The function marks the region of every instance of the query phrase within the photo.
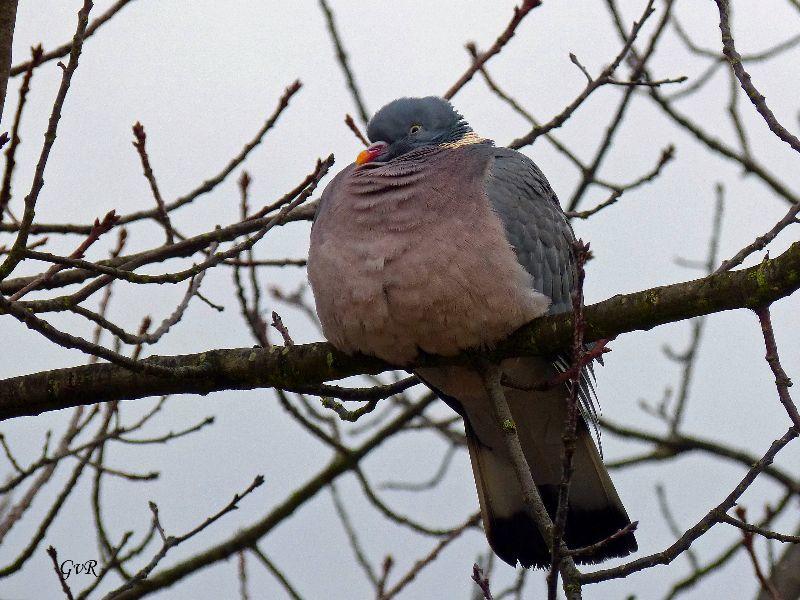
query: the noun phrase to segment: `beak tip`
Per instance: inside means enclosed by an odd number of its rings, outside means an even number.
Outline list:
[[[388,146],[387,142],[379,141],[373,144],[358,154],[355,161],[356,165],[361,165],[373,161],[383,154]]]

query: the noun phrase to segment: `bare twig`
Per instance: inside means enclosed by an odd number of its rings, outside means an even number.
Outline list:
[[[719,25],[721,32],[723,51],[729,62],[741,86],[756,109],[766,122],[769,128],[777,137],[791,146],[795,151],[800,152],[800,139],[785,128],[777,119],[766,103],[766,99],[758,90],[753,83],[750,75],[744,68],[741,57],[737,51],[730,27],[729,0],[715,0],[718,7],[720,18]]]
[[[138,584],[146,578],[171,549],[198,534],[226,514],[238,508],[238,503],[265,482],[263,476],[259,475],[253,481],[243,492],[235,494],[232,500],[223,508],[190,531],[180,536],[167,536],[160,523],[157,506],[153,502],[149,502],[153,517],[153,522],[162,539],[162,547],[149,563],[138,572],[127,582],[104,596],[102,600],[113,600],[121,597],[129,590],[136,588]]]
[[[763,588],[767,590],[773,600],[783,600],[782,596],[771,582],[762,569],[754,548],[753,539],[753,533],[743,528],[742,533],[742,544],[746,550],[754,569],[757,578]],[[738,516],[742,521],[746,521],[746,512],[744,507],[739,506],[736,510]]]
[[[276,311],[272,311],[272,320],[271,324],[281,335],[283,339],[285,347],[290,347],[294,345],[294,343],[288,330],[284,324],[280,316]]]
[[[633,521],[621,529],[615,532],[609,536],[591,545],[579,548],[573,550],[569,550],[568,554],[573,557],[578,556],[591,556],[608,544],[618,539],[636,531],[639,523],[638,521]]]
[[[319,3],[325,17],[328,30],[336,52],[336,56],[340,66],[345,76],[347,86],[350,92],[360,118],[364,125],[369,121],[369,115],[362,99],[360,91],[355,81],[355,78],[348,62],[348,57],[345,51],[337,29],[334,16],[332,11],[326,0],[319,0]]]
[[[401,526],[406,527],[416,532],[424,535],[436,537],[447,536],[453,533],[459,527],[445,528],[434,528],[423,525],[406,516],[401,515],[388,507],[377,495],[372,489],[370,484],[362,469],[355,467],[354,472],[361,485],[363,491],[366,497],[374,507],[380,511],[385,517]]]
[[[583,584],[597,583],[611,579],[622,578],[639,571],[660,564],[668,564],[683,553],[698,538],[716,523],[720,522],[720,515],[724,514],[737,502],[739,498],[750,486],[760,473],[773,461],[775,457],[787,444],[798,436],[798,432],[793,426],[779,439],[775,440],[765,454],[750,468],[745,476],[728,496],[681,536],[677,541],[663,551],[637,559],[613,568],[599,570],[594,572],[581,574],[580,579]]]
[[[712,456],[725,459],[746,467],[751,467],[759,458],[744,450],[697,436],[690,436],[678,432],[674,432],[661,436],[636,429],[622,426],[603,418],[599,422],[605,431],[623,438],[636,440],[653,444],[653,450],[643,455],[607,463],[607,467],[611,469],[618,469],[648,462],[662,461],[685,453],[696,452],[704,452]],[[796,480],[790,473],[774,465],[770,465],[764,468],[764,474],[794,494],[800,494],[800,481]]]
[[[541,0],[524,0],[519,7],[515,7],[512,18],[506,28],[495,41],[483,54],[476,58],[466,71],[442,96],[448,100],[452,99],[465,84],[469,82],[477,71],[491,58],[500,52],[513,36],[518,26],[529,12],[533,9],[541,5]]]
[[[798,223],[798,215],[800,215],[800,200],[796,203],[792,204],[786,214],[766,233],[756,238],[754,242],[746,246],[731,258],[725,261],[719,266],[715,272],[722,272],[730,270],[739,265],[751,254],[764,248],[782,231],[790,225]]]
[[[451,534],[444,538],[423,558],[415,562],[412,568],[391,588],[379,599],[382,600],[389,600],[394,597],[416,578],[417,575],[427,566],[437,558],[441,551],[451,543],[462,535],[468,528],[473,527],[479,522],[480,516],[477,513],[468,519],[459,527],[454,530]]]
[[[148,181],[157,206],[157,214],[156,218],[165,230],[167,244],[174,243],[175,234],[155,177],[149,160],[149,156],[146,149],[146,135],[144,127],[141,123],[137,121],[132,128],[135,139],[133,145],[136,149],[142,164],[144,176]]]
[[[118,0],[108,8],[107,11],[98,16],[87,26],[84,38],[87,38],[94,34],[100,27],[106,23],[132,0]],[[72,49],[72,43],[66,43],[44,53],[39,64],[61,58],[70,53]],[[30,66],[32,61],[27,61],[13,66],[10,73],[12,77],[25,73]]]
[[[26,102],[34,69],[42,60],[42,46],[31,47],[31,59],[19,90],[19,98],[12,127],[11,142],[5,152],[6,156],[6,161],[2,184],[0,191],[0,221],[1,223],[11,197],[11,181],[15,167],[15,161],[16,151],[21,141],[19,135],[21,119]]]
[[[25,199],[25,208],[16,239],[6,259],[0,266],[0,281],[6,278],[16,267],[22,259],[31,225],[34,219],[36,203],[40,192],[44,185],[44,173],[50,153],[56,138],[58,126],[65,99],[68,92],[73,75],[77,69],[87,25],[89,13],[93,6],[92,0],[85,0],[78,14],[78,22],[71,47],[69,61],[62,71],[62,79],[52,109],[44,141],[36,167],[30,191]]]
[[[566,398],[567,404],[566,415],[562,429],[562,453],[561,476],[558,486],[556,512],[553,520],[550,569],[547,576],[549,600],[556,600],[559,568],[563,557],[562,549],[569,505],[569,491],[574,469],[573,461],[577,439],[578,407],[578,396],[584,364],[583,359],[586,352],[584,345],[585,330],[583,285],[585,278],[585,264],[591,257],[590,245],[578,240],[573,243],[572,251],[575,265],[575,282],[571,293],[573,332],[572,341],[572,367],[569,382],[569,393]],[[565,580],[565,586],[569,583]]]
[[[370,146],[369,142],[360,130],[350,114],[346,114],[344,121],[347,126],[353,133],[365,146]]]
[[[726,515],[720,515],[720,521],[727,523],[745,532],[759,535],[765,538],[779,541],[783,543],[789,543],[796,544],[800,543],[800,536],[796,535],[790,535],[772,531],[766,529],[749,523],[744,520],[745,515],[738,513],[739,519]]]
[[[612,190],[612,194],[608,198],[591,209],[580,211],[566,211],[567,218],[573,218],[586,219],[607,207],[616,203],[623,194],[637,188],[643,184],[651,182],[660,175],[664,166],[674,158],[674,147],[670,145],[663,150],[656,165],[652,170],[641,177],[630,183],[625,185],[619,185],[605,184],[605,186]],[[595,183],[601,183],[599,180]]]
[[[240,600],[250,600],[246,560],[246,556],[244,550],[240,550],[237,554],[237,562],[238,568],[237,570],[239,582]]]
[[[368,579],[374,587],[378,588],[378,577],[374,567],[369,560],[361,544],[352,521],[346,510],[336,485],[332,482],[329,487],[335,509],[341,523],[345,531],[350,547],[353,552],[357,562]]]
[[[548,548],[552,553],[553,541],[553,524],[535,484],[521,446],[513,419],[502,389],[500,368],[490,363],[484,359],[480,359],[480,372],[487,394],[491,400],[493,414],[498,426],[502,428],[505,447],[510,457],[528,514],[536,525]],[[581,590],[578,578],[579,574],[571,557],[567,556],[567,550],[565,546],[561,549],[562,560],[559,561],[559,567],[563,580],[567,600],[576,600],[581,598]]]
[[[455,444],[450,443],[436,471],[429,479],[421,482],[410,482],[388,481],[379,485],[379,489],[384,489],[408,491],[412,491],[416,492],[431,489],[440,483],[446,474],[459,447]]]
[[[655,489],[660,511],[669,528],[672,535],[678,538],[682,533],[682,529],[676,520],[670,508],[666,494],[666,488],[660,483],[656,485]],[[688,548],[685,553],[693,572],[696,572],[699,568],[699,561],[697,555],[692,548]]]
[[[95,219],[92,229],[84,241],[70,254],[69,258],[76,259],[83,259],[88,248],[92,245],[104,234],[111,230],[115,225],[119,218],[113,210],[105,215],[102,221]],[[29,292],[45,284],[58,272],[64,269],[65,265],[59,264],[55,264],[27,285],[9,297],[9,301],[16,301]]]
[[[279,582],[281,584],[291,600],[303,600],[295,588],[291,584],[286,577],[262,551],[255,545],[249,549]]]
[[[797,431],[800,432],[800,414],[789,393],[789,388],[792,382],[781,365],[771,319],[769,305],[755,310],[759,319],[766,348],[766,354],[765,358],[773,373],[779,398]]]
[[[74,600],[74,597],[70,588],[61,570],[56,549],[52,546],[48,546],[47,552],[52,561],[54,569],[60,582],[62,590],[68,600]]]
[[[489,584],[489,579],[484,575],[483,571],[479,565],[476,562],[473,566],[471,579],[474,581],[480,590],[484,600],[493,600]]]

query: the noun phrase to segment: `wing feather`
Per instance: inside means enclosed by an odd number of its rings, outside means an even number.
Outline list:
[[[576,272],[573,248],[575,236],[555,194],[545,176],[532,160],[520,152],[505,148],[492,147],[493,158],[487,173],[486,192],[493,209],[503,224],[508,239],[515,251],[520,263],[532,277],[534,288],[552,299],[549,314],[556,314],[572,310],[571,294],[576,280]],[[598,404],[592,381],[594,374],[590,365],[582,371],[579,389],[581,413],[586,421],[591,424],[599,443],[598,416]],[[570,358],[567,354],[553,358],[553,365],[559,372],[569,368]]]

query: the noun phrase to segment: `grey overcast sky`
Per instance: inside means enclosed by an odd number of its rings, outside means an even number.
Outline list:
[[[353,160],[360,147],[341,119],[354,109],[316,1],[135,0],[87,42],[65,108],[36,213],[41,222],[87,222],[113,208],[122,214],[151,206],[152,200],[131,141],[131,125],[138,120],[146,126],[150,156],[165,198],[176,198],[216,172],[251,138],[288,84],[299,78],[304,85],[276,126],[244,164],[253,179],[253,205],[268,203],[296,185],[313,167],[316,158],[336,153],[334,173]],[[727,258],[773,224],[786,210],[785,202],[673,126],[647,99],[635,100],[601,173],[605,180],[627,182],[652,169],[663,147],[674,142],[677,157],[655,182],[623,197],[619,204],[574,228],[594,249],[586,284],[587,302],[698,276],[674,263],[675,256],[698,259],[705,257],[717,181],[727,189],[720,255]],[[253,522],[325,464],[328,451],[287,419],[269,390],[181,397],[172,401],[157,427],[163,432],[215,414],[216,426],[165,447],[111,447],[110,464],[140,471],[160,470],[158,481],[134,485],[110,479],[104,507],[115,540],[126,530],[144,531],[149,523],[148,499],[157,501],[168,533],[185,532],[225,503],[260,472],[267,483],[227,517],[163,561],[167,566]],[[370,112],[398,96],[442,94],[469,64],[463,43],[472,39],[485,49],[509,21],[514,1],[332,1],[343,40]],[[785,430],[785,415],[774,394],[756,319],[744,310],[711,316],[699,358],[685,429],[760,454]],[[584,77],[568,59],[573,51],[594,74],[620,50],[618,40],[602,1],[547,2],[530,14],[506,49],[488,64],[493,76],[540,119],[558,113],[584,86]],[[307,598],[367,598],[371,590],[353,558],[327,493],[321,493],[261,544]],[[653,486],[663,482],[677,521],[688,527],[730,491],[742,475],[741,468],[691,454],[665,465],[649,465],[612,474],[631,516],[639,521],[640,556],[663,548],[674,540],[659,511]],[[682,323],[621,337],[598,375],[598,392],[605,415],[616,421],[660,431],[661,424],[638,408],[640,398],[656,401],[678,379],[680,367],[663,359],[664,343],[679,350],[688,342],[689,324]],[[239,315],[228,271],[208,276],[203,293],[227,307],[222,314],[194,301],[181,324],[158,345],[160,355],[253,344]],[[461,451],[442,486],[424,494],[384,493],[396,510],[437,526],[457,524],[478,507],[467,455]],[[377,564],[387,552],[395,556],[397,576],[431,548],[434,542],[387,523],[363,499],[352,476],[339,483],[368,552]],[[469,532],[408,588],[403,598],[470,598],[470,565],[486,543],[481,532]],[[430,436],[403,434],[379,450],[364,466],[374,481],[423,480],[434,472],[445,447]],[[84,355],[56,347],[7,317],[1,323],[0,377],[84,363]],[[39,41],[46,49],[67,41],[74,31],[78,0],[21,1],[14,43],[15,64]],[[18,208],[32,173],[61,71],[52,61],[37,71],[24,120],[12,208]],[[768,0],[736,4],[737,42],[742,52],[764,49],[799,32],[800,16],[786,1]],[[528,130],[525,123],[475,79],[453,101],[478,133],[503,145]],[[800,50],[795,48],[773,63],[753,66],[752,74],[783,122],[797,132]],[[97,555],[86,481],[45,538],[67,557],[84,560]],[[591,157],[621,90],[604,87],[557,133],[580,157]],[[172,217],[184,232],[196,233],[238,218],[237,170],[226,183]],[[129,286],[115,296],[109,315],[132,330],[146,313],[158,320],[170,313],[184,289]],[[658,598],[690,567],[682,557],[676,563],[586,590],[585,598]],[[199,572],[154,598],[210,600],[238,598],[235,560]],[[773,137],[748,104],[743,111],[754,152],[794,190],[800,189],[797,155]],[[728,78],[722,70],[707,88],[679,106],[717,137],[736,139],[725,114]],[[58,598],[57,582],[41,549],[25,571],[0,582],[2,600]],[[757,586],[744,553],[689,597],[751,598]],[[20,457],[36,457],[46,429],[64,427],[68,412],[6,422],[1,428]],[[800,378],[800,328],[797,297],[779,303],[773,310],[783,362],[790,374]],[[699,45],[716,49],[720,45],[716,6],[711,2],[678,2],[677,15]],[[651,65],[658,77],[697,76],[705,66],[669,32]],[[543,139],[524,151],[536,161],[564,201],[579,179],[575,169]],[[309,224],[282,226],[256,247],[259,257],[305,257]],[[3,565],[17,554],[48,505],[39,500],[26,524],[15,530],[0,550]],[[275,304],[297,342],[321,339],[312,324],[297,310]],[[283,598],[283,592],[268,573],[251,560],[250,573],[255,599]],[[263,270],[264,283],[292,291],[306,279],[304,269]],[[737,531],[718,527],[696,545],[705,558],[737,537]],[[761,481],[744,498],[756,515],[780,490]],[[163,233],[151,225],[130,227],[133,251],[156,243]],[[606,459],[628,456],[642,447],[604,435]],[[20,78],[10,81],[4,122],[11,122]],[[645,0],[619,2],[629,23],[641,12]],[[514,578],[513,570],[501,563],[492,582],[496,590]],[[785,233],[773,244],[773,257],[797,238],[797,229]],[[790,446],[778,462],[797,471],[798,449]],[[799,521],[796,505],[775,527],[793,530]],[[152,405],[150,400],[125,403],[123,410],[131,416]],[[86,326],[55,316],[53,323],[86,335]],[[541,598],[541,573],[526,597]],[[593,190],[585,208],[605,198],[601,190]],[[111,5],[110,0],[96,0],[95,16]],[[53,242],[52,248],[65,250],[75,239]]]

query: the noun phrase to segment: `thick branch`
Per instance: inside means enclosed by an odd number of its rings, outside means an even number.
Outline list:
[[[205,393],[227,389],[281,388],[290,389],[358,374],[378,373],[393,367],[375,358],[344,355],[328,344],[317,343],[290,347],[223,349],[188,355],[148,358],[151,364],[170,367],[204,367],[191,370],[200,375],[177,378],[138,373],[112,364],[97,364],[30,374],[0,381],[0,420],[102,401],[129,399],[176,393]],[[780,256],[745,270],[715,274],[705,278],[614,297],[586,308],[586,341],[592,341],[636,330],[648,330],[658,325],[731,309],[756,308],[791,294],[800,287],[800,241]],[[525,326],[497,347],[491,357],[523,355],[547,355],[570,348],[572,329],[570,314],[540,318]],[[459,358],[422,357],[416,366],[452,363]]]
[[[15,25],[18,1],[16,0],[8,0],[0,4],[0,119],[2,115],[11,65],[12,44]]]

